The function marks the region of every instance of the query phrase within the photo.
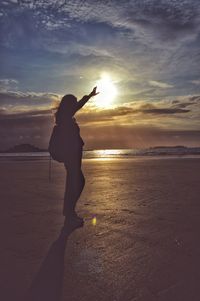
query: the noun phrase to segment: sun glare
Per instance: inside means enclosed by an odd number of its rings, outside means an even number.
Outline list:
[[[113,101],[117,94],[117,90],[115,85],[113,81],[109,75],[107,74],[103,74],[100,79],[96,82],[97,90],[100,94],[96,96],[95,100],[95,105],[99,106],[100,107],[106,107],[112,104]]]

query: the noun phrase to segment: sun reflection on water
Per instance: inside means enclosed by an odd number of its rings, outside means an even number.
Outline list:
[[[97,150],[95,151],[96,153],[99,157],[103,157],[106,156],[106,157],[110,155],[111,156],[119,155],[123,152],[121,150],[113,149],[107,149],[103,150]]]

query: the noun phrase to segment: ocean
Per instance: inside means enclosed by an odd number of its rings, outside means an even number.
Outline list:
[[[155,157],[160,156],[166,157],[171,156],[169,157],[176,156],[174,157],[181,156],[193,156],[197,157],[200,156],[200,147],[186,148],[188,147],[153,147],[155,148],[139,149],[116,149],[94,150],[85,150],[83,153],[83,158],[86,159],[121,158],[145,157]],[[27,152],[25,153],[21,152],[19,153],[0,153],[0,158],[11,158],[15,159],[19,158],[28,159],[49,159],[49,152]]]

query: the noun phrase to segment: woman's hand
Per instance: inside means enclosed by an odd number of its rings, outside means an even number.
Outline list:
[[[91,93],[88,95],[83,96],[83,98],[79,101],[77,103],[76,112],[84,106],[90,98],[99,94],[99,92],[96,92],[97,87],[94,87]]]
[[[97,87],[98,86],[94,87],[92,91],[89,95],[91,97],[95,96],[99,94],[99,92],[96,92]]]

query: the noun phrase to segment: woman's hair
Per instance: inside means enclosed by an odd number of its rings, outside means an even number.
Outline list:
[[[70,119],[74,114],[76,111],[77,103],[77,99],[74,95],[68,94],[64,96],[63,96],[57,110],[55,114],[55,118],[56,124],[60,124],[65,122]]]

